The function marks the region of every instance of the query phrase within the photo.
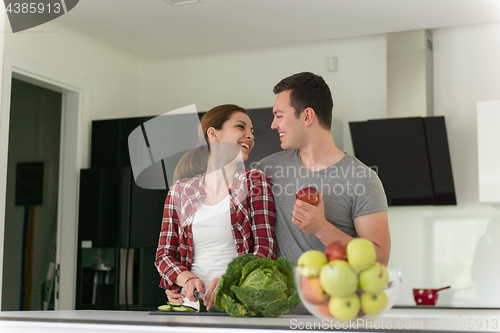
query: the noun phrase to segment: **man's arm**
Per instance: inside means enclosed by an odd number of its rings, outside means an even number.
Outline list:
[[[325,246],[334,241],[339,241],[343,243],[347,243],[354,238],[340,230],[325,219],[323,197],[320,193],[320,199],[316,207],[297,199],[293,213],[292,222],[300,228],[306,233],[316,236]],[[354,224],[358,237],[369,239],[374,243],[377,255],[377,261],[386,266],[389,260],[390,250],[390,236],[388,224],[387,211],[373,213],[359,216],[354,219]]]
[[[359,216],[354,219],[354,224],[358,237],[366,238],[373,242],[377,255],[377,262],[379,262],[385,266],[387,266],[389,260],[391,244],[390,233],[388,223],[387,210]]]

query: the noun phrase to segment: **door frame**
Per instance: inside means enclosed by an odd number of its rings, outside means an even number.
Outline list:
[[[71,310],[75,309],[76,283],[77,242],[78,220],[79,186],[79,170],[89,166],[89,153],[91,124],[90,119],[90,82],[15,56],[5,52],[2,79],[2,94],[0,116],[0,286],[2,285],[3,269],[3,252],[5,220],[5,212],[10,109],[11,83],[13,78],[62,93],[62,98],[58,198],[57,221],[57,245],[56,264],[60,267],[56,281],[55,290],[58,295],[55,300],[55,310]],[[1,287],[0,289],[0,311],[1,307]]]

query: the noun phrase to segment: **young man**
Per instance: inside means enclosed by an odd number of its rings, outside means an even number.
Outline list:
[[[270,128],[278,131],[281,147],[286,151],[276,153],[261,160],[256,166],[265,172],[271,180],[277,213],[277,218],[275,227],[278,250],[277,255],[291,260],[295,265],[299,256],[305,251],[313,249],[323,251],[326,245],[336,240],[346,243],[357,236],[371,240],[376,248],[377,260],[384,265],[388,264],[390,249],[390,236],[387,217],[387,201],[381,182],[376,173],[353,156],[343,152],[336,147],[331,135],[331,125],[333,102],[330,90],[323,78],[308,72],[293,75],[284,79],[275,86],[273,91],[277,95],[273,110],[274,118]],[[295,193],[306,186],[314,186],[321,192],[318,204],[314,206],[296,199]]]

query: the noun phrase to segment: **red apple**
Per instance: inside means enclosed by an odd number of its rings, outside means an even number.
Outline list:
[[[327,301],[326,303],[319,305],[316,306],[316,309],[321,313],[327,316],[332,317],[332,316],[329,309],[329,304]]]
[[[298,199],[306,202],[312,205],[316,205],[318,203],[319,199],[319,191],[314,187],[307,187],[300,190],[296,193],[296,199]]]
[[[324,253],[329,261],[338,260],[343,260],[347,261],[346,247],[347,246],[339,241],[333,241],[327,245],[324,251]]]
[[[325,303],[329,300],[330,296],[324,292],[318,277],[308,277],[302,276],[302,295],[305,300],[310,303],[314,305],[319,305]]]

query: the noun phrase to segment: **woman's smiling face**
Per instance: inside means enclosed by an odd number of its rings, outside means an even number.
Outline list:
[[[209,136],[213,142],[227,142],[236,144],[240,150],[244,161],[246,161],[251,150],[253,149],[254,143],[253,127],[250,118],[244,112],[234,112],[226,122],[225,122],[220,130],[215,130],[215,136]]]

